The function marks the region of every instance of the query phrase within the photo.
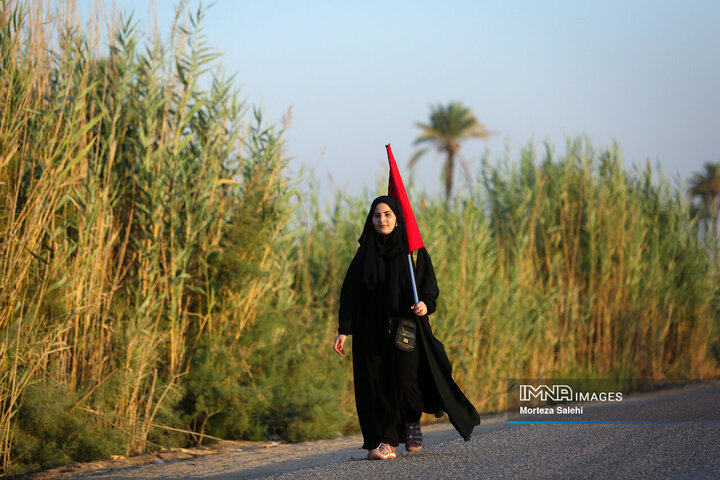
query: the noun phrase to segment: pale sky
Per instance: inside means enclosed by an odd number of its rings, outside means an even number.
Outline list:
[[[341,189],[354,195],[374,186],[386,170],[385,144],[391,142],[403,175],[410,175],[405,162],[417,148],[412,145],[420,130],[413,123],[427,120],[430,104],[458,101],[471,108],[479,120],[497,134],[491,141],[471,140],[461,149],[464,160],[476,166],[486,148],[492,163],[505,157],[507,148],[516,163],[521,149],[533,140],[540,151],[546,140],[562,151],[566,137],[586,135],[597,149],[616,141],[624,148],[626,164],[660,163],[667,174],[687,179],[707,162],[720,162],[720,1],[422,1],[380,1],[216,0],[209,9],[204,23],[209,43],[226,54],[221,59],[225,73],[234,74],[242,96],[252,105],[261,106],[267,118],[278,123],[289,106],[294,110],[286,138],[293,168],[313,167],[325,190]],[[413,177],[431,193],[442,192],[439,176],[443,157],[433,152],[422,160]],[[141,0],[123,0],[116,3],[122,10],[132,10],[146,32],[149,7]],[[176,1],[160,0],[156,6],[160,25],[170,26]]]

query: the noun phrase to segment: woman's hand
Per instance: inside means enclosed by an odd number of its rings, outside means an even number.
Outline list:
[[[344,356],[344,344],[347,338],[347,335],[339,334],[336,338],[334,342],[334,349],[339,355]]]
[[[418,302],[418,303],[410,307],[413,312],[414,312],[416,316],[420,317],[426,314],[427,314],[427,306],[421,301]]]

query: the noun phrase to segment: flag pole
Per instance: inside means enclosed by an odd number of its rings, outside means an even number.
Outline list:
[[[419,302],[416,284],[414,271],[413,266],[411,253],[408,253],[408,258],[409,270],[411,282],[414,301],[414,304],[417,304]]]

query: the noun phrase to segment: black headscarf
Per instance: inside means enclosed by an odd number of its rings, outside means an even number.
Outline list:
[[[405,227],[400,204],[390,196],[380,196],[373,201],[367,216],[363,231],[358,241],[360,245],[359,254],[362,269],[360,279],[364,288],[373,290],[376,286],[384,284],[387,289],[387,305],[389,314],[406,312],[413,303],[408,264]],[[386,203],[397,217],[397,225],[390,234],[384,235],[377,232],[373,223],[373,216],[376,206],[381,203]]]

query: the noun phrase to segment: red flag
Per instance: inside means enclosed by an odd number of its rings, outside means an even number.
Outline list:
[[[420,249],[424,246],[415,217],[413,212],[401,177],[389,143],[386,147],[390,169],[388,191],[388,195],[398,201],[401,207],[407,234],[408,250],[410,252]]]

